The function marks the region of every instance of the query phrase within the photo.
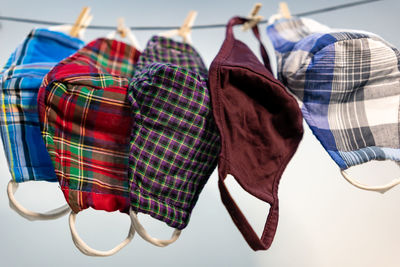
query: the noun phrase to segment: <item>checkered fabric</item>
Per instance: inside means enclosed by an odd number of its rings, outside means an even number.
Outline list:
[[[131,148],[129,160],[129,174],[131,185],[131,206],[134,211],[146,213],[166,223],[170,226],[179,229],[185,228],[202,189],[216,166],[220,145],[219,135],[212,114],[209,92],[206,79],[207,71],[197,53],[187,45],[179,44],[161,37],[152,39],[138,62],[149,62],[138,71],[130,84],[128,95],[132,108],[135,123],[133,127],[131,139]],[[174,48],[168,52],[163,47],[158,55],[155,40],[162,40],[159,44],[168,44]],[[177,47],[186,47],[184,54],[175,53]],[[164,62],[170,61],[176,63],[183,62],[184,67]],[[150,64],[151,60],[146,55],[165,63],[155,62]],[[180,59],[173,58],[176,54]]]
[[[0,96],[1,106],[0,117],[1,135],[9,167],[10,172],[14,181],[19,182],[34,180],[57,181],[52,163],[49,156],[40,133],[39,121],[37,109],[37,94],[43,78],[57,62],[69,56],[78,50],[84,44],[81,40],[71,37],[59,32],[50,31],[46,29],[36,29],[31,31],[24,41],[11,55],[0,74]]]
[[[129,142],[132,120],[130,105],[127,99],[127,91],[129,80],[132,76],[134,65],[140,53],[135,48],[119,41],[104,39],[99,39],[90,43],[73,55],[59,63],[45,78],[39,92],[38,100],[43,139],[53,162],[58,179],[66,199],[72,209],[76,212],[89,207],[96,209],[110,211],[119,210],[127,213],[129,209],[129,180],[127,174],[129,146]]]
[[[148,42],[145,49],[142,53],[137,63],[137,69],[141,70],[151,63],[155,62],[164,63],[168,63],[187,68],[193,71],[199,73],[203,77],[207,77],[208,71],[204,64],[204,63],[198,52],[190,44],[174,41],[173,39],[159,36],[153,36]]]
[[[313,132],[336,163],[343,169],[373,160],[389,160],[400,161],[399,109],[400,105],[400,54],[398,50],[375,34],[361,31],[331,29],[310,19],[295,18],[290,20],[281,20],[267,27],[267,33],[275,48],[277,56],[279,78],[298,99],[301,103],[301,109],[305,119]]]

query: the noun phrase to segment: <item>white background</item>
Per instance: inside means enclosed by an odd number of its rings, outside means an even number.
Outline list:
[[[280,185],[280,220],[274,242],[268,251],[252,252],[233,223],[221,202],[217,186],[217,176],[215,171],[204,189],[194,210],[189,224],[176,243],[166,248],[155,247],[145,242],[138,236],[118,254],[108,258],[94,258],[83,255],[74,246],[69,233],[67,216],[54,221],[40,222],[30,222],[19,216],[8,207],[6,187],[10,177],[4,153],[0,152],[0,212],[0,266],[280,266],[312,267],[331,266],[380,266],[395,267],[400,266],[399,250],[400,246],[400,186],[384,194],[362,191],[350,185],[341,177],[338,168],[312,134],[305,123],[305,134],[297,152],[284,173]],[[197,10],[199,14],[195,24],[225,23],[234,15],[247,15],[254,4],[250,1],[229,0],[219,1],[124,1],[120,0],[106,1],[44,1],[0,0],[0,15],[70,22],[74,21],[83,5],[91,5],[94,16],[93,25],[114,25],[119,16],[125,17],[127,25],[135,26],[179,25],[189,10]],[[367,30],[380,35],[396,46],[400,48],[399,19],[400,1],[389,0],[312,16],[311,17],[331,27]],[[125,237],[129,224],[129,218],[125,214],[86,210],[78,215],[76,227],[88,244],[98,249],[110,249]],[[17,199],[28,208],[44,211],[66,203],[57,185],[43,182],[29,182],[21,185],[16,195]],[[0,22],[0,62],[3,66],[10,54],[35,25],[10,22]],[[368,164],[352,169],[351,173],[361,181],[379,184],[400,176],[399,168],[392,162]],[[224,38],[225,30],[219,29],[193,31],[193,42],[208,66],[216,55]],[[232,184],[233,195],[260,234],[268,209],[265,205],[243,193],[239,187]],[[288,1],[290,10],[294,13],[350,2],[346,1],[294,1]],[[143,214],[140,218],[153,235],[166,239],[173,230]],[[264,6],[259,13],[267,18],[277,10],[278,1],[263,1]],[[251,34],[237,31],[239,39],[245,41],[258,56],[257,44]],[[156,31],[135,32],[143,48],[147,41]],[[97,37],[105,36],[108,31],[88,30],[84,40],[90,41]],[[271,48],[266,36],[265,24],[260,26],[264,42]]]

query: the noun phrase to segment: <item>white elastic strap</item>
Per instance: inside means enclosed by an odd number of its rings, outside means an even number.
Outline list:
[[[127,37],[131,45],[137,49],[140,53],[142,50],[142,49],[137,39],[134,34],[130,31],[127,31]],[[105,37],[108,39],[115,39],[116,35],[117,35],[117,31],[112,31]]]
[[[139,221],[136,213],[130,209],[130,215],[131,221],[136,231],[143,239],[156,246],[163,247],[167,246],[175,242],[179,237],[181,233],[181,230],[175,229],[173,233],[172,234],[171,239],[167,240],[161,240],[150,236],[144,228]]]
[[[117,31],[113,31],[109,33],[106,37],[108,39],[115,39],[115,38]]]
[[[130,31],[127,31],[127,37],[132,45],[139,51],[142,51],[142,49],[136,37],[132,32],[132,31],[128,30]]]
[[[269,26],[271,24],[272,24],[276,21],[284,17],[282,15],[278,13],[279,14],[274,14],[269,17],[267,22]]]
[[[128,244],[130,243],[133,238],[135,233],[135,230],[131,223],[128,235],[124,241],[123,241],[112,249],[107,251],[102,251],[94,249],[88,246],[80,237],[77,232],[75,225],[77,213],[71,211],[69,218],[69,224],[72,238],[75,245],[83,254],[90,256],[94,256],[105,257],[113,255],[119,251]]]
[[[182,37],[184,42],[188,44],[192,44],[192,41],[190,32],[189,32],[184,35],[180,35],[180,31],[177,29],[172,29],[174,30],[163,31],[165,32],[160,32],[158,35],[162,37],[171,38],[175,36],[180,36]]]
[[[160,32],[158,35],[163,37],[170,38],[179,34],[179,30],[177,29],[172,29],[174,30],[163,31],[165,32]]]
[[[15,198],[14,195],[18,188],[19,184],[14,181],[15,180],[10,180],[7,187],[7,193],[9,201],[9,204],[10,208],[17,212],[19,215],[31,221],[38,220],[51,220],[56,219],[65,215],[70,211],[70,207],[66,204],[60,207],[53,210],[51,210],[45,213],[40,213],[31,211],[22,206]]]
[[[65,33],[69,33],[72,27],[72,25],[68,25],[64,24],[65,25],[60,25],[52,26],[48,27],[48,30],[52,31],[56,31]]]
[[[190,45],[192,45],[192,41],[191,34],[189,33],[183,36],[184,43],[186,43]]]
[[[384,193],[395,186],[399,184],[400,184],[400,179],[395,179],[387,184],[382,186],[368,186],[360,183],[356,181],[352,178],[349,175],[345,170],[341,170],[341,173],[344,178],[351,184],[361,189],[370,191],[374,191],[382,193]]]
[[[61,32],[69,35],[70,30],[71,32],[72,26],[73,25],[68,25],[65,24],[61,25],[51,26],[47,28],[48,30],[53,31]],[[85,30],[86,30],[86,27],[84,27],[79,31],[78,35],[79,39],[83,39]],[[88,23],[85,23],[85,26],[87,26]]]

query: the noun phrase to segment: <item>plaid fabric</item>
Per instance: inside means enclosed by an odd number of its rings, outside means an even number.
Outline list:
[[[301,103],[303,115],[313,132],[336,163],[343,169],[372,160],[389,160],[400,161],[399,109],[400,105],[400,54],[398,50],[378,36],[367,32],[331,29],[310,19],[294,19],[279,21],[267,27],[267,32],[275,48],[277,56],[279,77],[292,93],[296,95]]]
[[[36,180],[57,181],[52,163],[49,156],[40,133],[39,120],[37,110],[37,94],[43,78],[57,62],[77,51],[84,44],[81,40],[71,37],[59,32],[50,31],[46,29],[36,29],[31,31],[21,45],[12,53],[0,75],[0,92],[1,110],[0,115],[1,135],[11,175],[16,182],[22,182],[32,180]]]
[[[130,106],[127,97],[127,88],[139,53],[135,48],[118,41],[103,39],[99,39],[90,43],[73,55],[59,63],[45,78],[38,95],[39,111],[43,138],[55,167],[55,171],[66,199],[72,209],[76,212],[89,207],[96,209],[110,211],[119,210],[123,212],[129,212],[129,182],[127,174],[128,162],[129,142],[132,120]]]
[[[144,68],[148,65],[154,62],[164,63],[168,63],[187,68],[193,71],[199,73],[203,77],[207,77],[208,71],[203,62],[198,52],[191,45],[181,42],[177,42],[172,39],[164,37],[158,36],[153,36],[147,44],[145,49],[142,53],[137,63],[137,69],[140,70]]]
[[[212,114],[209,93],[206,79],[186,68],[164,63],[151,63],[136,74],[129,88],[128,97],[131,102],[135,123],[132,130],[129,173],[131,184],[131,207],[137,212],[144,212],[160,220],[177,229],[183,229],[187,225],[192,210],[202,189],[216,166],[216,162],[220,147],[219,136]]]

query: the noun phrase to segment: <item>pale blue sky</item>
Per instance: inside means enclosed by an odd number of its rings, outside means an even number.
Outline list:
[[[191,221],[179,240],[168,248],[156,248],[146,243],[137,235],[129,246],[115,256],[107,258],[93,258],[82,255],[74,246],[70,236],[66,217],[50,222],[30,222],[20,217],[7,206],[6,185],[10,177],[4,154],[0,151],[0,193],[0,219],[0,266],[199,266],[302,266],[306,267],[337,266],[400,266],[398,251],[400,244],[400,208],[400,189],[396,188],[384,195],[361,191],[352,187],[344,181],[333,162],[305,125],[306,133],[297,153],[285,172],[280,185],[280,222],[274,243],[269,251],[253,252],[236,229],[221,202],[217,186],[217,176],[215,172],[206,186],[192,215]],[[18,0],[0,0],[0,15],[67,22],[73,22],[84,5],[92,6],[93,24],[114,25],[118,17],[124,17],[127,25],[136,26],[180,25],[190,9],[199,11],[195,24],[225,23],[234,15],[247,15],[255,2],[250,1],[228,0],[176,1],[131,1],[115,0],[111,1],[51,0],[36,1]],[[310,17],[331,27],[366,30],[378,34],[394,45],[400,48],[399,22],[400,0],[388,0],[312,16]],[[85,211],[78,218],[78,230],[88,243],[97,249],[108,249],[123,239],[128,227],[128,216],[121,214],[108,214],[104,212]],[[56,186],[43,183],[31,183],[22,186],[16,197],[29,208],[46,210],[63,203],[63,198]],[[0,64],[4,65],[10,54],[35,25],[2,21],[0,32]],[[209,65],[217,53],[224,38],[225,29],[194,30],[192,36],[194,46]],[[316,0],[300,1],[288,0],[289,8],[294,13],[350,2],[346,0]],[[261,229],[266,212],[263,206],[237,193],[238,198],[257,229]],[[148,225],[152,234],[167,238],[172,230],[143,216],[144,224]],[[390,178],[393,174],[400,175],[399,171],[389,164],[385,171],[381,169],[370,171],[360,170],[359,174],[364,175],[369,171],[372,176],[384,176]],[[264,1],[260,14],[267,18],[277,10],[279,1]],[[247,43],[258,56],[257,43],[249,33],[238,33],[238,38]],[[107,35],[107,31],[87,30],[84,40],[88,41]],[[147,41],[156,31],[134,32],[143,48]],[[268,44],[265,32],[265,25],[260,25],[264,42]]]

